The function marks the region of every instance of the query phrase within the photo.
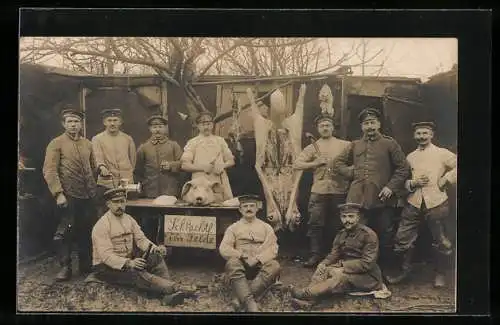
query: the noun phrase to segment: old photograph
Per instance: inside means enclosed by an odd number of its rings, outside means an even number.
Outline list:
[[[234,37],[21,37],[19,50],[18,217],[17,311],[22,312],[95,312],[354,313],[454,313],[457,308],[457,220],[458,42],[456,38],[332,38],[286,37],[264,38]]]

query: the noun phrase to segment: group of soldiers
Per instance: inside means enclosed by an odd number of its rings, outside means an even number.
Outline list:
[[[435,146],[432,142],[435,126],[432,122],[420,122],[413,125],[417,149],[406,157],[396,141],[380,133],[380,112],[368,107],[358,116],[363,134],[361,139],[350,142],[333,137],[335,125],[331,115],[320,114],[315,121],[320,137],[317,142],[306,147],[294,163],[294,169],[313,169],[314,177],[309,204],[308,236],[310,240],[310,256],[303,266],[316,268],[308,286],[302,289],[292,285],[284,287],[291,293],[293,305],[297,308],[309,307],[326,293],[357,292],[380,292],[386,290],[384,279],[393,285],[407,278],[411,270],[411,259],[421,222],[427,222],[432,234],[436,269],[435,286],[445,286],[444,274],[453,245],[448,238],[443,222],[448,216],[447,186],[456,182],[456,156],[446,149]],[[61,119],[65,132],[51,141],[47,148],[43,171],[46,182],[61,212],[61,221],[54,237],[57,244],[61,269],[55,280],[66,281],[72,277],[71,251],[74,244],[78,247],[79,272],[106,282],[130,286],[158,294],[166,305],[176,305],[197,294],[198,287],[172,282],[165,260],[169,249],[155,244],[142,232],[144,227],[150,229],[152,225],[140,224],[125,212],[127,190],[119,185],[123,179],[141,182],[145,197],[155,198],[161,195],[178,196],[181,184],[178,175],[182,171],[192,173],[192,178],[206,177],[221,184],[216,193],[225,200],[233,197],[226,172],[236,162],[224,138],[213,134],[214,121],[211,113],[201,113],[195,120],[200,134],[188,141],[184,149],[167,137],[168,122],[162,115],[153,115],[147,122],[152,136],[137,149],[132,138],[119,129],[123,121],[120,109],[106,109],[101,112],[105,130],[88,140],[81,136],[84,113],[72,106],[62,110]],[[233,294],[232,304],[237,311],[258,312],[258,302],[269,289],[279,284],[278,244],[274,229],[256,216],[263,203],[256,195],[238,196],[241,219],[227,228],[219,248],[220,255],[226,260],[225,276]],[[399,224],[395,224],[396,201],[403,196],[406,200]]]

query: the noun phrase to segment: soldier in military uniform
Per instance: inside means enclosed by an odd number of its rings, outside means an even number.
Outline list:
[[[181,183],[180,173],[182,150],[178,143],[172,140],[167,137],[167,127],[168,123],[167,119],[160,115],[153,115],[147,121],[152,136],[144,143],[140,145],[137,151],[134,175],[135,181],[142,183],[142,194],[146,197],[152,199],[156,198],[161,195],[165,195],[178,197]],[[158,231],[158,222],[159,218],[151,215],[144,215],[140,224],[149,238],[156,238]]]
[[[411,178],[406,181],[406,187],[410,193],[407,199],[407,203],[403,209],[400,223],[395,238],[394,249],[399,266],[398,274],[387,276],[388,283],[399,283],[407,277],[411,270],[411,261],[421,222],[426,222],[430,228],[433,240],[434,260],[436,275],[434,282],[435,287],[441,287],[445,285],[445,279],[444,274],[447,266],[448,260],[452,253],[452,244],[446,231],[445,224],[445,219],[449,217],[449,206],[446,191],[447,185],[456,183],[457,161],[456,155],[447,149],[435,146],[432,142],[435,126],[433,122],[421,122],[413,124],[415,141],[417,142],[417,149],[409,154],[407,159],[411,167]]]
[[[134,141],[131,136],[120,130],[121,126],[123,122],[121,109],[117,108],[111,108],[102,110],[102,117],[105,130],[92,138],[92,144],[98,170],[97,189],[97,193],[98,203],[97,207],[98,217],[101,217],[106,211],[106,203],[103,197],[103,193],[108,190],[119,186],[121,179],[127,179],[130,183],[134,182],[133,177],[133,173],[136,161],[136,147]]]
[[[336,173],[332,170],[331,165],[335,158],[345,149],[349,146],[349,142],[337,138],[333,136],[334,126],[333,118],[327,114],[321,114],[314,120],[321,138],[314,144],[308,145],[300,154],[294,164],[294,168],[299,169],[314,169],[314,178],[308,208],[309,212],[308,231],[307,235],[310,239],[310,250],[311,254],[309,260],[303,264],[307,267],[315,267],[329,251],[331,248],[331,244],[337,233],[341,228],[339,214],[337,206],[345,201],[350,182],[343,176]]]
[[[344,228],[338,233],[334,240],[332,249],[329,255],[318,265],[309,285],[305,288],[299,289],[292,285],[289,287],[292,295],[292,304],[296,309],[309,308],[317,302],[319,297],[324,294],[332,294],[356,291],[374,291],[384,289],[381,271],[377,263],[379,248],[378,238],[375,232],[368,227],[359,223],[361,205],[353,203],[346,203],[338,206],[341,212],[340,218]]]
[[[111,283],[126,286],[130,286],[153,293],[161,295],[163,304],[172,305],[182,304],[185,298],[193,297],[197,289],[196,286],[185,286],[177,284],[170,279],[169,272],[164,260],[167,249],[163,246],[156,246],[146,237],[137,222],[129,215],[125,213],[126,191],[123,187],[106,191],[103,196],[109,209],[99,220],[95,225],[92,231],[93,257],[94,277],[100,280]],[[134,254],[134,247],[143,253],[140,258]]]
[[[280,272],[280,266],[276,259],[278,251],[277,238],[272,227],[263,221],[257,219],[257,212],[261,207],[262,203],[257,196],[251,195],[239,196],[240,206],[239,210],[243,218],[227,227],[219,248],[220,255],[227,261],[225,268],[226,276],[230,282],[235,299],[233,299],[233,307],[238,311],[242,306],[248,312],[260,312],[255,299],[259,300],[276,281]]]
[[[389,257],[392,252],[392,239],[395,225],[395,208],[397,204],[397,196],[403,193],[405,181],[408,177],[410,172],[406,158],[399,144],[392,138],[380,133],[380,114],[378,110],[369,107],[359,114],[359,119],[364,136],[360,139],[353,141],[349,147],[340,155],[334,164],[334,168],[341,174],[352,179],[346,201],[361,204],[364,210],[364,222],[377,233],[380,243],[380,259],[379,263],[383,269],[389,266]]]
[[[59,254],[59,261],[62,268],[56,276],[56,281],[64,281],[70,279],[72,275],[71,253],[73,244],[78,244],[79,273],[84,274],[90,272],[91,266],[91,248],[90,233],[96,220],[94,198],[96,194],[96,182],[94,176],[96,168],[91,142],[80,135],[84,114],[72,107],[67,107],[62,112],[62,123],[66,132],[51,141],[47,147],[43,169],[43,174],[49,189],[54,198],[61,213],[61,218],[54,238]]]

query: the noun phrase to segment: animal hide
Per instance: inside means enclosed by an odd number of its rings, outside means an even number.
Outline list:
[[[301,140],[303,116],[303,105],[306,86],[302,84],[295,111],[292,115],[286,117],[283,94],[277,89],[271,96],[270,119],[264,118],[260,112],[251,89],[247,89],[247,94],[250,101],[254,126],[256,145],[256,159],[255,168],[263,187],[267,205],[267,218],[276,231],[285,227],[293,232],[302,219],[296,203],[298,187],[302,172],[293,169],[293,164],[301,149]]]
[[[319,97],[321,112],[321,114],[327,114],[333,117],[334,115],[333,101],[334,101],[333,95],[331,90],[329,86],[325,83],[321,89],[319,93]]]

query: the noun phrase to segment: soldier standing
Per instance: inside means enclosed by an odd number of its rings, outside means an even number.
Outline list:
[[[183,154],[181,158],[182,164],[182,169],[188,172],[192,172],[192,179],[199,177],[205,177],[214,182],[218,182],[221,186],[222,192],[214,193],[223,199],[221,201],[233,198],[233,196],[228,177],[225,169],[234,166],[235,163],[233,155],[226,142],[222,137],[213,134],[213,128],[214,126],[212,114],[208,112],[202,112],[196,117],[196,121],[199,132],[199,135],[189,140],[185,146]]]
[[[227,277],[231,284],[233,295],[237,298],[232,300],[236,311],[242,306],[249,312],[260,312],[255,299],[259,300],[276,281],[280,272],[280,266],[276,259],[278,251],[277,239],[273,229],[270,225],[261,220],[257,219],[257,212],[261,207],[262,203],[256,195],[243,195],[238,198],[240,203],[239,211],[243,217],[227,228],[219,247],[220,254],[227,262],[225,268]]]
[[[402,217],[395,238],[394,248],[399,264],[398,274],[387,276],[388,283],[399,283],[407,277],[411,270],[411,260],[418,235],[419,226],[423,221],[427,222],[433,238],[434,262],[436,273],[434,283],[435,287],[442,287],[446,284],[444,275],[449,257],[452,253],[452,244],[448,238],[444,224],[444,220],[449,217],[449,206],[446,191],[447,185],[456,183],[457,163],[456,155],[448,150],[434,145],[432,142],[435,126],[433,122],[413,123],[414,137],[417,143],[417,149],[409,154],[407,159],[411,167],[411,178],[405,182],[406,187],[410,193],[402,213]]]
[[[395,209],[397,202],[397,195],[403,191],[405,181],[408,177],[410,172],[406,158],[399,144],[392,138],[380,133],[380,112],[373,108],[366,108],[359,115],[363,137],[352,142],[350,146],[340,155],[334,165],[337,171],[352,180],[346,201],[361,204],[364,210],[364,222],[377,233],[380,243],[380,259],[379,263],[383,269],[388,266],[389,262],[388,258],[392,250],[392,240],[395,218]]]
[[[133,172],[136,160],[136,148],[133,139],[127,134],[121,131],[120,128],[123,122],[120,109],[112,108],[114,109],[105,109],[101,112],[105,129],[104,131],[96,135],[92,139],[92,145],[95,156],[99,174],[97,182],[98,187],[97,192],[98,199],[100,200],[98,208],[98,217],[102,216],[106,210],[106,203],[102,198],[105,191],[119,186],[121,179],[126,179],[133,183]]]
[[[91,249],[90,234],[96,218],[94,209],[94,205],[92,201],[96,194],[96,183],[94,177],[96,169],[91,142],[80,135],[84,114],[69,106],[61,112],[62,122],[65,132],[51,141],[47,146],[43,170],[43,174],[51,193],[56,200],[58,208],[61,208],[61,219],[53,240],[57,243],[60,264],[62,268],[55,278],[59,281],[64,281],[70,279],[72,275],[71,253],[73,244],[78,244],[79,273],[83,274],[88,273],[91,267]]]
[[[197,290],[196,286],[179,285],[171,280],[168,269],[165,263],[166,250],[165,246],[156,246],[146,237],[133,217],[125,213],[126,195],[126,188],[117,188],[106,191],[103,197],[109,209],[97,222],[92,231],[93,256],[94,276],[98,279],[109,283],[135,287],[139,289],[162,295],[162,303],[171,306],[183,303],[184,299],[193,297]],[[143,253],[139,256],[134,255],[134,245]]]
[[[179,174],[180,170],[182,150],[178,143],[167,138],[168,128],[168,122],[162,115],[154,115],[149,118],[147,122],[152,136],[146,142],[139,146],[136,157],[136,164],[134,172],[135,181],[142,183],[142,193],[148,198],[155,198],[161,195],[175,196],[179,196],[180,183]],[[154,216],[146,216],[142,221],[142,226],[147,235],[151,238],[155,238],[157,231],[157,218],[151,218]]]
[[[336,236],[330,253],[318,266],[311,279],[310,283],[306,288],[300,289],[290,286],[293,307],[298,309],[311,307],[322,294],[335,294],[359,290],[368,291],[379,291],[387,288],[383,283],[381,271],[377,263],[379,245],[376,233],[368,227],[359,223],[361,204],[346,203],[339,206],[341,213],[340,218],[344,228]]]
[[[337,156],[349,146],[349,142],[337,138],[333,136],[334,126],[333,118],[327,114],[321,114],[314,120],[321,138],[314,144],[308,145],[301,153],[298,157],[294,165],[294,169],[314,169],[314,178],[309,201],[309,227],[307,235],[310,237],[310,248],[311,256],[304,266],[309,267],[315,267],[331,248],[332,241],[337,233],[341,228],[339,213],[337,206],[345,201],[347,191],[349,187],[349,182],[344,176],[340,175],[332,170],[332,163]]]

